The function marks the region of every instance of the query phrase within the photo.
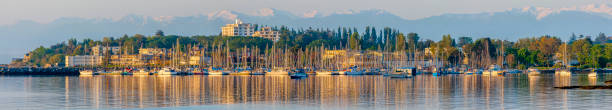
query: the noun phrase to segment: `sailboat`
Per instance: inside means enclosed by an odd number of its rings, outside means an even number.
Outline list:
[[[270,69],[267,73],[266,71],[266,75],[287,75],[289,72],[284,68],[277,67],[279,68]]]
[[[527,71],[527,73],[529,76],[533,76],[538,75],[541,73],[539,69],[534,68],[529,68]]]
[[[563,55],[563,63],[565,66],[565,68],[561,69],[555,70],[555,74],[558,74],[568,76],[572,74],[572,73],[569,67],[567,55],[567,45],[568,47],[567,43],[565,43]]]
[[[498,65],[490,65],[488,69],[483,71],[483,73],[482,71],[483,75],[503,75],[503,70],[500,69]]]
[[[588,77],[597,77],[598,73],[597,75],[597,72],[593,72],[595,71],[591,72],[588,74]]]

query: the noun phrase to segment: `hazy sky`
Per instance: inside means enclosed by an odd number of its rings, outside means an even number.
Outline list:
[[[321,14],[327,14],[340,11],[353,10],[376,9],[383,9],[407,19],[416,19],[446,13],[469,13],[499,11],[530,6],[556,8],[593,4],[612,3],[612,0],[0,0],[0,25],[14,23],[20,20],[33,20],[39,22],[49,22],[60,17],[110,18],[118,18],[129,14],[133,14],[151,16],[181,16],[204,15],[215,11],[224,10],[232,10],[240,12],[251,13],[262,8],[272,8],[289,11],[298,15],[315,10]]]

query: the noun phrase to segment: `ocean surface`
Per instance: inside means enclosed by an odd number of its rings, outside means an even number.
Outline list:
[[[346,76],[342,75],[334,76],[321,76],[311,75],[307,78],[301,79],[291,79],[287,76],[212,76],[202,75],[180,76],[37,76],[0,76],[0,109],[239,109],[262,110],[289,109],[299,110],[330,109],[453,109],[481,110],[486,109],[550,109],[554,110],[573,109],[612,109],[612,90],[553,89],[557,86],[582,85],[604,85],[603,81],[612,80],[612,74],[602,74],[595,77],[589,77],[585,74],[580,74],[569,76],[563,76],[552,74],[543,74],[536,76],[531,76],[524,74],[509,74],[502,76],[490,76],[457,74],[440,76],[418,75],[412,78],[400,79],[394,79],[382,76]]]

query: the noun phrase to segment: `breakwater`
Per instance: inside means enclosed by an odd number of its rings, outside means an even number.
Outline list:
[[[31,68],[25,67],[23,68],[0,68],[0,75],[79,75],[79,69],[77,68]]]

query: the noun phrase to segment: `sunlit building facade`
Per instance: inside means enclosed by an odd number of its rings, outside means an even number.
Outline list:
[[[236,20],[234,24],[227,24],[227,25],[222,27],[222,36],[251,36],[253,35],[255,30],[253,25],[248,23],[242,23],[242,21],[238,20]]]
[[[278,31],[273,31],[271,27],[263,27],[259,30],[261,31],[256,31],[253,36],[256,37],[260,37],[271,40],[275,42],[278,42],[276,41],[280,40],[280,35]]]
[[[91,49],[94,56],[103,56],[107,54],[107,52],[111,52],[108,54],[113,55],[120,54],[121,48],[117,46],[108,47],[104,46],[97,45],[97,46],[92,47],[92,49]]]
[[[82,66],[86,66],[101,65],[102,63],[102,58],[101,56],[85,55],[79,55],[75,56],[66,56],[65,59],[65,66],[68,67]]]

